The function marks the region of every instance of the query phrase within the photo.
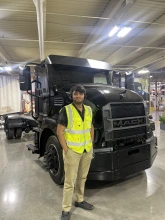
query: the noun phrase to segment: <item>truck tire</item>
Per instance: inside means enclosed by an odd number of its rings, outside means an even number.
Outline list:
[[[21,138],[22,134],[22,129],[20,128],[15,128],[14,131],[14,135],[16,139],[17,139]]]
[[[46,144],[46,163],[49,170],[50,175],[54,182],[58,185],[59,185],[63,184],[64,180],[64,166],[62,153],[62,149],[56,137],[52,135],[53,136],[50,136]]]
[[[9,140],[13,139],[14,135],[14,129],[12,128],[8,129],[6,131],[6,136],[8,140]]]

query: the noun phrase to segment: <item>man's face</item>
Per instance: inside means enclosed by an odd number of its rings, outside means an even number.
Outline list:
[[[84,93],[81,93],[77,91],[73,91],[72,96],[73,100],[75,104],[82,104],[84,100]]]

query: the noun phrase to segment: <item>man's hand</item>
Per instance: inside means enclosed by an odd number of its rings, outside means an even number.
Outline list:
[[[60,124],[58,124],[57,129],[57,135],[60,143],[65,153],[69,150],[68,149],[65,138],[64,139],[64,134],[65,126],[64,126]]]
[[[67,154],[68,149],[69,148],[63,149],[65,154],[66,152]]]

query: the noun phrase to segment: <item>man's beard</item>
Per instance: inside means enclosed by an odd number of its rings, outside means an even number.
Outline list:
[[[73,100],[74,103],[78,105],[83,103],[83,101],[79,101]]]

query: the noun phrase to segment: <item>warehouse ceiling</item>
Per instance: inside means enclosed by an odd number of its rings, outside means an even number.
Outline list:
[[[0,59],[1,67],[8,64],[19,65],[28,62],[38,62],[50,54],[90,58],[109,62],[115,70],[137,71],[143,68],[148,68],[151,73],[164,72],[165,62],[165,0],[42,0],[0,0]],[[117,36],[109,37],[109,33],[115,25],[126,26],[132,27],[132,30],[124,38],[118,38]]]

